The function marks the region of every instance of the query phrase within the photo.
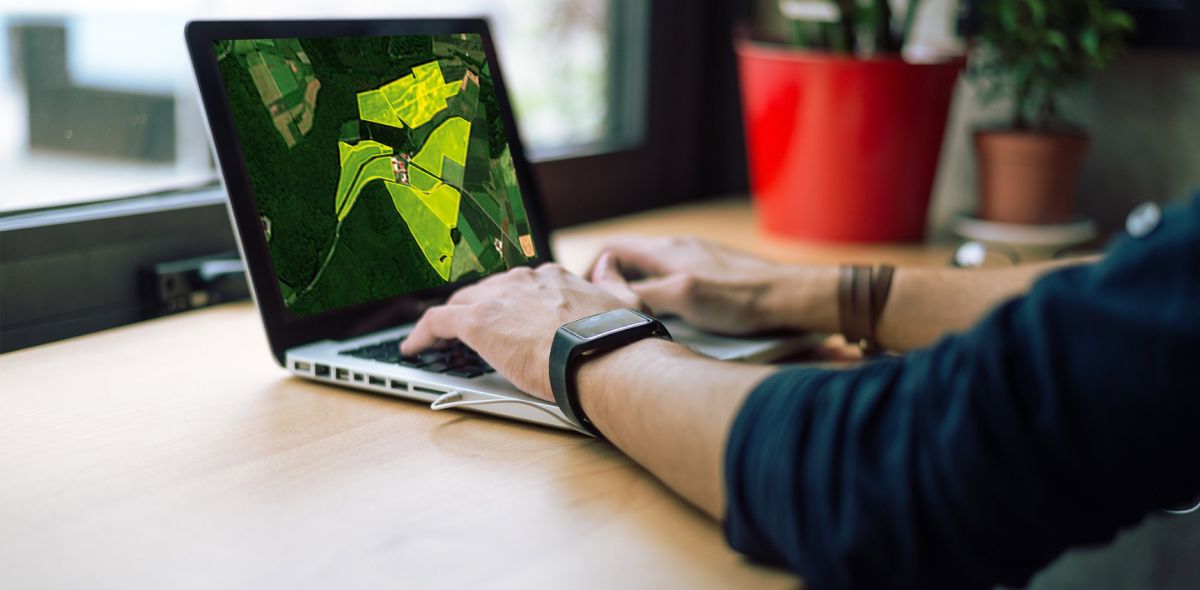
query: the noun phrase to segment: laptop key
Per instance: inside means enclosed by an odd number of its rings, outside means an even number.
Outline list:
[[[445,372],[448,375],[465,378],[473,378],[484,374],[483,370],[478,367],[460,367],[462,368],[451,369]]]
[[[424,370],[438,373],[442,373],[448,370],[449,368],[445,363],[436,362],[424,366],[420,368]]]
[[[471,365],[478,364],[471,360],[461,357],[450,357],[444,361],[450,369],[455,369]]]

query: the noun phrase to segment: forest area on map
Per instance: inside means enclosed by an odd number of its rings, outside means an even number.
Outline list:
[[[285,305],[296,315],[303,316],[478,277],[522,264],[537,256],[480,36],[465,35],[218,41],[215,47],[262,226]]]

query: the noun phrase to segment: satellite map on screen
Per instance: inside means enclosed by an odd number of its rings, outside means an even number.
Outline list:
[[[313,39],[221,40],[214,46],[284,304],[296,315],[308,315],[488,274],[521,264],[537,256],[498,108],[490,71],[479,34]]]

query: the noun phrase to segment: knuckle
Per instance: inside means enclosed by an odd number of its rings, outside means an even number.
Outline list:
[[[417,323],[418,326],[429,321],[444,308],[444,305],[437,305],[426,308]]]
[[[473,285],[459,289],[452,294],[446,301],[449,304],[455,304],[464,301],[468,297],[469,291],[475,286]]]
[[[678,289],[684,296],[692,295],[698,290],[699,282],[695,275],[691,273],[681,273],[678,282]]]

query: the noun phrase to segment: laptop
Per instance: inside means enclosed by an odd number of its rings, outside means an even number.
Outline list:
[[[518,134],[487,23],[479,18],[428,20],[256,21],[190,22],[185,33],[249,284],[277,362],[298,377],[418,401],[436,410],[461,408],[558,428],[578,430],[554,405],[519,391],[461,343],[411,357],[400,356],[398,345],[424,310],[445,300],[455,289],[492,274],[553,260],[539,199]],[[676,339],[702,353],[721,359],[770,360],[810,346],[813,338],[731,338],[708,334],[669,318],[665,322]]]

